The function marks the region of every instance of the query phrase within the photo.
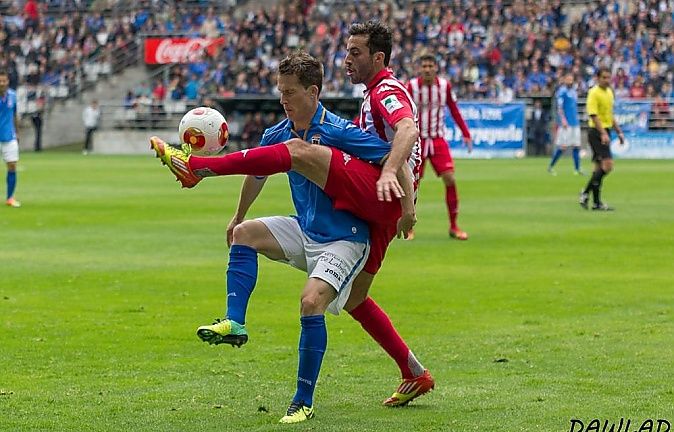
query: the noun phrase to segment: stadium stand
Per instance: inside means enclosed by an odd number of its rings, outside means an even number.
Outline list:
[[[674,70],[673,0],[610,0],[588,1],[535,0],[394,1],[387,2],[303,1],[249,3],[232,8],[237,2],[145,0],[136,1],[120,0],[18,0],[4,3],[0,25],[1,66],[11,69],[13,85],[18,86],[24,112],[30,113],[38,96],[46,96],[49,101],[77,97],[109,76],[142,62],[142,46],[148,37],[221,38],[216,50],[196,56],[189,64],[155,65],[146,78],[129,83],[114,102],[102,100],[113,118],[129,127],[141,126],[147,118],[168,125],[176,115],[208,98],[219,100],[263,97],[275,93],[275,68],[280,57],[301,46],[324,61],[326,78],[323,93],[325,97],[358,97],[361,90],[350,85],[342,70],[348,25],[365,17],[383,20],[394,28],[394,49],[392,66],[403,80],[415,75],[415,57],[426,50],[438,54],[442,73],[448,76],[458,97],[465,100],[483,99],[507,101],[517,98],[546,98],[546,108],[562,70],[573,70],[582,96],[593,83],[594,70],[602,65],[613,68],[617,96],[645,97],[655,102],[651,118],[654,127],[672,128],[671,104]]]

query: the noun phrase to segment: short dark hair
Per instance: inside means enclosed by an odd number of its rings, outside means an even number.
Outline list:
[[[5,76],[9,76],[9,74],[7,70],[3,68],[0,68],[0,76],[4,75]]]
[[[323,65],[314,57],[303,51],[297,51],[290,54],[279,63],[278,70],[278,75],[293,75],[297,76],[300,82],[305,89],[312,85],[317,85],[319,94],[322,90],[323,72]]]
[[[597,74],[597,77],[601,76],[604,73],[608,73],[610,77],[611,75],[611,69],[610,69],[607,67],[600,67],[597,71],[596,76]]]
[[[437,64],[438,63],[436,58],[434,55],[430,54],[424,54],[419,58],[419,62],[429,61],[435,64]]]
[[[376,20],[372,20],[364,23],[355,23],[350,26],[349,31],[349,35],[353,36],[360,35],[368,35],[368,40],[367,45],[371,55],[377,52],[384,52],[384,66],[388,66],[390,61],[392,48],[392,33],[389,27]]]

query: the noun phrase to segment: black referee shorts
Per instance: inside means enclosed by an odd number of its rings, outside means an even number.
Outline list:
[[[601,134],[596,128],[592,127],[593,128],[588,129],[588,141],[593,153],[592,158],[592,162],[599,162],[603,160],[612,159],[612,153],[611,155],[610,145],[601,143]],[[607,134],[608,132],[610,137],[610,130],[607,129]]]

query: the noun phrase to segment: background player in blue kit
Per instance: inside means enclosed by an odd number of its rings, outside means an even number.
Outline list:
[[[17,114],[17,100],[15,91],[9,88],[9,76],[7,70],[0,70],[0,149],[3,159],[6,163],[7,167],[6,182],[7,188],[6,205],[12,207],[17,208],[21,206],[20,202],[14,198],[14,194],[17,182],[17,176],[16,169],[19,158],[19,152],[17,134],[18,115]]]
[[[572,147],[572,153],[574,164],[574,171],[576,175],[582,175],[580,163],[581,132],[578,111],[578,97],[576,89],[574,85],[574,78],[572,72],[568,72],[563,77],[562,84],[556,92],[555,97],[557,108],[557,130],[555,142],[555,148],[548,168],[548,172],[553,175],[557,175],[554,169],[555,165],[568,146]]]

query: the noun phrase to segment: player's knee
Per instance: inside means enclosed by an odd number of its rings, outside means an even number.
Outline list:
[[[308,153],[307,150],[311,147],[306,142],[298,138],[293,138],[285,142],[290,154],[292,159],[297,159],[305,157]]]
[[[352,290],[343,308],[345,311],[350,312],[358,306],[364,302],[367,297],[367,290],[363,291],[359,290]]]
[[[323,297],[320,293],[313,291],[303,293],[301,300],[301,316],[308,316],[312,315],[323,314],[327,308],[327,304],[324,304]]]
[[[455,184],[455,178],[452,172],[448,171],[444,173],[441,175],[443,181],[446,186],[450,186]]]
[[[354,280],[349,297],[343,308],[345,310],[349,312],[365,301],[368,296],[369,290],[374,278],[374,275],[364,271],[361,271]]]
[[[255,248],[256,246],[255,242],[256,238],[255,232],[256,232],[255,228],[252,221],[246,221],[234,227],[233,234],[233,243],[235,244],[244,245]]]

